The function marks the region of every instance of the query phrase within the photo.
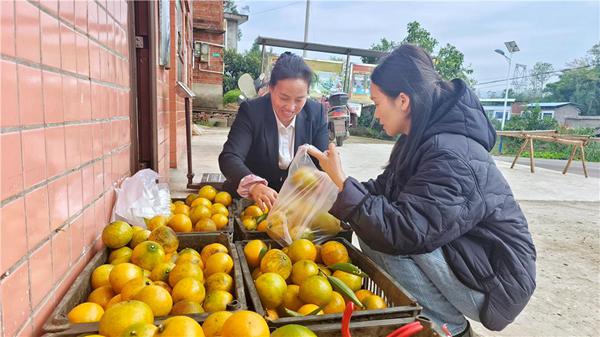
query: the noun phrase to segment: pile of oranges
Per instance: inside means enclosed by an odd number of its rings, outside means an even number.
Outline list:
[[[151,231],[119,221],[115,221],[104,228],[102,238],[105,245],[111,249],[107,263],[99,266],[93,271],[90,279],[92,290],[86,301],[73,308],[68,314],[69,321],[73,323],[84,323],[99,322],[100,335],[108,337],[135,336],[155,336],[149,332],[154,331],[157,336],[203,336],[202,327],[191,318],[179,315],[210,313],[217,315],[205,322],[207,331],[217,331],[215,327],[224,322],[223,318],[232,314],[225,311],[228,304],[233,301],[234,282],[231,275],[233,271],[233,260],[227,247],[219,243],[212,243],[205,246],[199,252],[191,248],[179,249],[179,241],[174,230],[167,225],[159,225]],[[153,325],[154,317],[165,316],[173,316],[157,327]],[[125,334],[127,330],[132,334]]]
[[[244,246],[244,254],[249,267],[253,268],[252,277],[261,302],[267,313],[267,318],[274,320],[282,316],[294,316],[330,314],[343,312],[347,302],[352,299],[361,304],[362,308],[369,310],[386,308],[386,302],[379,296],[366,289],[362,289],[364,276],[357,267],[352,265],[346,248],[342,243],[335,241],[329,241],[317,246],[307,239],[300,239],[292,242],[290,246],[280,249],[270,249],[262,240],[251,240]],[[356,272],[348,272],[340,269]]]
[[[232,197],[228,192],[218,191],[212,186],[206,185],[199,190],[197,194],[189,194],[184,201],[176,201],[171,204],[171,216],[158,215],[146,221],[147,226],[151,230],[161,225],[165,225],[171,228],[176,232],[204,232],[217,231],[221,230],[229,224],[229,212],[228,207],[232,202]]]

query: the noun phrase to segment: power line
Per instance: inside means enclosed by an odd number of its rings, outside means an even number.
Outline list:
[[[531,77],[544,74],[551,74],[574,70],[586,68],[593,67],[593,65],[587,65],[585,66],[576,67],[570,68],[565,68],[563,69],[546,72],[539,73],[517,77],[513,77],[508,80],[511,80],[522,79]],[[476,83],[475,86],[503,82],[507,80],[505,79],[501,79],[497,80],[489,81],[486,82]]]
[[[268,12],[277,10],[294,5],[301,3],[303,2],[301,1],[297,1],[284,5],[268,9],[255,13],[251,13],[253,16],[261,14]]]

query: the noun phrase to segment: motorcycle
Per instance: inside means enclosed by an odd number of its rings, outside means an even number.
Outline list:
[[[343,146],[343,141],[349,137],[349,130],[351,122],[351,111],[347,104],[349,98],[346,93],[335,93],[322,99],[322,102],[327,109],[328,123],[329,139],[332,143],[334,140],[337,146]]]

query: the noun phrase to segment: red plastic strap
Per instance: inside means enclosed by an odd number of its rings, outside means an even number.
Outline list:
[[[399,328],[388,335],[387,337],[409,337],[419,332],[424,328],[423,326],[420,322],[416,321],[411,323],[410,323]]]
[[[354,303],[350,301],[346,304],[346,307],[343,314],[342,321],[342,337],[351,337],[350,331],[350,327],[349,326],[352,313],[354,310]]]

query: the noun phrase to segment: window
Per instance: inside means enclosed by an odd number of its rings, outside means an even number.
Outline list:
[[[542,111],[541,118],[544,119],[548,119],[546,118],[553,119],[554,117],[554,111]]]
[[[176,59],[177,67],[177,81],[184,81],[185,63],[185,49],[183,25],[183,14],[181,1],[177,0],[176,3],[176,49],[177,61]]]

